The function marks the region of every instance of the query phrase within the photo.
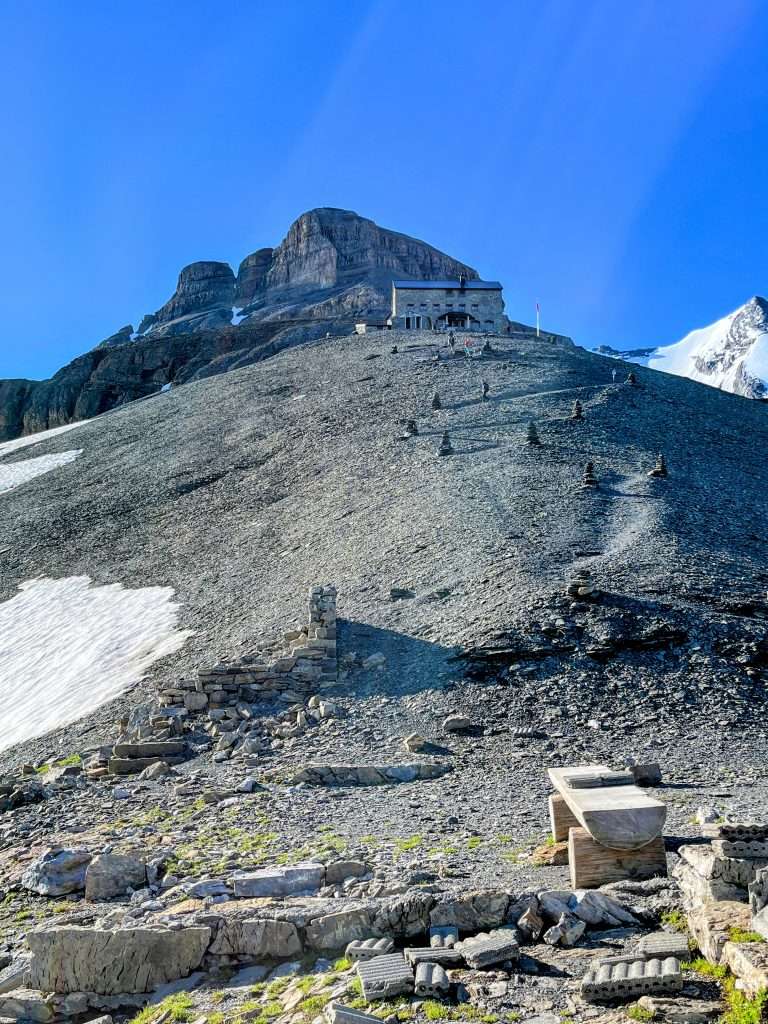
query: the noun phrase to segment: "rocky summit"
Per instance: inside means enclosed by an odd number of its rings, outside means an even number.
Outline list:
[[[416,330],[328,338],[282,348],[275,335],[261,337],[272,357],[216,375],[197,374],[140,402],[0,446],[0,740],[0,1017],[17,1021],[245,1024],[362,1024],[366,1021],[611,1022],[653,1019],[694,1023],[759,1009],[768,980],[766,718],[766,406],[692,381],[594,355],[567,340],[519,328],[465,351],[455,338]],[[187,276],[163,315],[197,318],[202,303],[278,292],[291,303],[306,286],[266,249],[236,279],[215,263]],[[336,254],[296,231],[310,287],[355,288]],[[274,322],[196,333],[200,360],[230,337],[234,368],[239,334]],[[149,352],[155,327],[142,339],[100,349],[104,356]],[[171,348],[190,336],[170,332],[156,342]]]
[[[94,347],[86,338],[82,348],[90,349],[45,381],[0,380],[0,441],[84,419],[155,392],[163,385],[184,383],[258,361],[287,346],[331,334],[348,334],[359,316],[385,317],[390,309],[390,291],[392,279],[478,278],[477,271],[415,238],[379,226],[351,211],[323,207],[301,214],[277,248],[262,248],[244,258],[236,274],[226,262],[198,261],[181,269],[175,292],[161,308],[142,317],[136,329],[129,323]]]

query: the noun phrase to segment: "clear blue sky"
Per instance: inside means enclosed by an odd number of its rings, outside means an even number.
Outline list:
[[[0,376],[43,377],[128,322],[134,323],[168,299],[181,266],[198,259],[227,260],[235,266],[251,250],[278,242],[299,212],[322,205],[345,207],[430,242],[503,282],[509,316],[530,321],[538,296],[545,326],[572,335],[580,344],[634,345],[671,342],[768,289],[768,22],[757,0],[515,0],[480,5],[459,0],[349,0],[215,3],[199,0],[116,3],[0,0],[0,95],[2,230],[0,277]]]

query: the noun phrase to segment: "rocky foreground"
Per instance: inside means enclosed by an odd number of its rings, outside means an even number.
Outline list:
[[[614,364],[562,342],[496,338],[476,362],[399,334],[331,340],[121,410],[78,428],[76,478],[40,478],[3,497],[0,524],[8,547],[0,573],[3,599],[33,575],[88,575],[98,584],[173,585],[192,636],[183,649],[156,666],[142,686],[81,721],[4,753],[0,866],[5,973],[0,1016],[24,1019],[131,1017],[150,999],[155,1007],[141,1024],[173,1020],[310,1022],[326,1011],[337,1024],[353,1024],[335,1004],[398,1019],[589,1020],[659,1017],[696,1022],[717,1017],[736,990],[752,1000],[760,987],[764,850],[714,847],[732,839],[702,835],[699,820],[765,820],[765,494],[761,457],[766,431],[763,406],[637,367],[613,381]],[[670,877],[611,885],[595,895],[570,891],[562,849],[548,841],[546,766],[590,763],[618,767],[628,762],[660,765]],[[590,967],[610,954],[639,963],[640,940],[690,928],[691,966],[657,969],[662,986],[638,1007],[630,985],[595,1003]],[[347,956],[348,944],[368,940],[391,942],[395,989],[379,1001]],[[430,929],[450,929],[441,972],[420,972],[418,953],[399,963],[400,951],[431,948]],[[325,616],[333,584],[336,619],[312,620],[312,600]],[[41,453],[70,447],[72,437],[47,440]],[[669,475],[650,475],[664,453]],[[747,986],[729,989],[727,971]],[[587,461],[597,485],[584,486]]]

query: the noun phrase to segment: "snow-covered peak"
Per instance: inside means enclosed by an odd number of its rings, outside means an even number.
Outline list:
[[[646,364],[652,368],[690,378],[745,397],[756,398],[768,398],[768,301],[756,295],[743,306],[709,326],[692,331],[676,344],[657,348],[650,355]]]

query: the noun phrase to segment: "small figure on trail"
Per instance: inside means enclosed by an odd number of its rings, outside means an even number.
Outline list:
[[[574,420],[584,420],[583,409],[580,400],[576,399],[573,406],[572,414],[571,418]]]
[[[451,351],[455,351],[455,336],[453,331],[451,330],[449,333],[448,343]]]
[[[438,411],[442,409],[442,405],[439,393],[435,392],[432,399],[431,403],[431,407],[433,411]]]
[[[398,347],[399,346],[395,345],[391,347],[391,354],[398,354]]]
[[[450,439],[449,434],[447,431],[443,433],[440,445],[438,449],[438,455],[441,456],[451,455],[454,451]]]
[[[665,458],[663,454],[659,453],[657,456],[656,463],[653,469],[649,471],[647,475],[654,478],[665,478],[668,476],[668,472]]]
[[[490,388],[488,382],[485,380],[481,380],[481,400],[485,402],[488,398]]]

